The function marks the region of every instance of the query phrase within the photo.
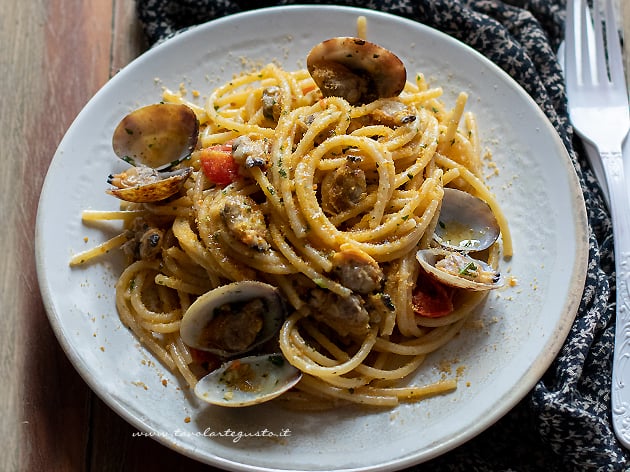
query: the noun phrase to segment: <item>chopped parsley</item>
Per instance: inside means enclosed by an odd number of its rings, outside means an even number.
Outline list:
[[[459,271],[459,274],[465,276],[473,276],[477,270],[478,269],[475,263],[471,261],[463,268]]]

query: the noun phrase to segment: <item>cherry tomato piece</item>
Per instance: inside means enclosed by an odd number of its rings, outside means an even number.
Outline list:
[[[205,148],[199,151],[201,166],[204,173],[209,180],[214,183],[220,185],[228,185],[238,178],[238,171],[239,167],[232,156],[232,144],[224,144]]]
[[[415,313],[420,316],[431,318],[435,318],[445,316],[452,312],[454,308],[452,300],[453,292],[452,288],[440,283],[427,274],[422,272],[417,279],[415,288],[412,295],[412,306]]]

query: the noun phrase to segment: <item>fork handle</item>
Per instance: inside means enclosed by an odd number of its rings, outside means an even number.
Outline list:
[[[626,447],[630,447],[630,208],[621,149],[617,150],[600,152],[605,173],[610,196],[610,208],[613,227],[616,279],[616,317],[612,380],[612,411],[613,427],[620,442]]]

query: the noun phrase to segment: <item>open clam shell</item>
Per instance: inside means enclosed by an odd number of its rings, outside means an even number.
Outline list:
[[[315,46],[307,56],[307,69],[324,96],[333,96],[345,98],[352,105],[366,104],[381,98],[389,98],[399,95],[404,88],[406,81],[406,70],[402,61],[392,52],[380,46],[365,40],[353,37],[336,37],[324,41]]]
[[[223,357],[234,357],[252,350],[270,340],[279,330],[286,315],[285,305],[277,288],[262,282],[254,281],[240,281],[216,288],[199,297],[188,309],[182,319],[180,326],[180,335],[186,344],[194,348],[214,353]]]
[[[199,380],[194,389],[196,396],[205,402],[226,407],[242,407],[258,404],[274,399],[290,389],[298,383],[303,373],[293,366],[279,353],[246,357],[228,362],[219,368]]]
[[[470,252],[486,250],[498,239],[500,232],[499,225],[495,216],[489,205],[484,201],[466,192],[452,188],[444,188],[444,196],[438,222],[434,234],[434,239],[442,246],[453,250]]]
[[[198,139],[199,123],[195,114],[190,107],[181,104],[159,103],[138,108],[124,117],[115,129],[112,139],[112,144],[114,151],[117,156],[135,166],[145,166],[159,170],[165,170],[170,168],[190,156],[196,145]]]
[[[466,254],[437,248],[417,251],[416,257],[422,268],[440,282],[446,285],[467,290],[480,291],[491,290],[503,286],[504,280],[500,273],[483,261],[475,259]]]

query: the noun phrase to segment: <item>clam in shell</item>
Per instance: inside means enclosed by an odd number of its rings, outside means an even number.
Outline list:
[[[277,288],[262,282],[254,281],[240,281],[218,287],[202,295],[188,308],[181,321],[180,334],[184,343],[193,348],[214,353],[225,358],[237,356],[249,352],[270,340],[279,330],[286,315],[285,306]]]
[[[503,286],[504,280],[500,273],[485,262],[473,258],[468,255],[459,252],[437,248],[417,251],[416,257],[422,268],[429,274],[445,285],[468,290],[479,291],[491,290]]]
[[[195,395],[205,402],[226,407],[243,407],[262,403],[274,399],[290,389],[298,383],[302,377],[302,372],[293,366],[279,353],[258,356],[251,356],[229,361],[219,368],[199,380],[194,389]]]
[[[113,188],[106,190],[107,193],[123,200],[136,203],[147,203],[165,200],[179,192],[188,178],[192,173],[192,168],[188,167],[169,172],[160,172],[154,169],[144,166],[132,167],[121,173],[108,176],[108,182],[114,186]]]
[[[179,163],[190,156],[197,143],[199,130],[199,123],[194,111],[185,105],[160,103],[142,107],[131,112],[122,119],[113,133],[112,146],[116,156],[134,166],[121,173],[109,176],[108,182],[114,186],[108,193],[123,200],[138,203],[158,202],[170,197],[179,192],[192,172],[192,168],[183,168],[169,172]]]
[[[307,56],[307,68],[311,76],[325,97],[341,97],[345,99],[352,105],[359,105],[369,103],[381,98],[388,98],[398,96],[404,88],[406,81],[406,70],[402,61],[392,52],[380,46],[365,40],[353,37],[336,37],[324,41],[315,46]]]

